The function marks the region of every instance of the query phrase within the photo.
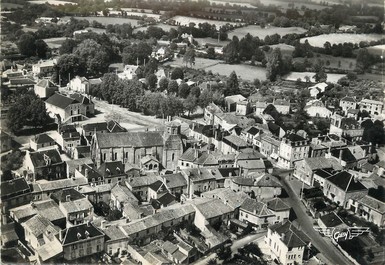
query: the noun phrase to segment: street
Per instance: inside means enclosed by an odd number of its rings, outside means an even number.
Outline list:
[[[306,212],[306,208],[303,204],[298,197],[298,195],[294,192],[290,182],[287,177],[282,177],[281,183],[287,192],[290,197],[286,199],[290,204],[295,212],[297,217],[297,221],[300,225],[300,229],[311,239],[311,243],[320,251],[323,256],[328,259],[324,261],[328,264],[335,265],[347,265],[353,263],[347,258],[329,241],[321,236],[314,228],[313,220]]]
[[[233,254],[237,252],[238,249],[243,247],[248,244],[255,241],[260,238],[265,236],[266,232],[267,231],[264,231],[256,234],[252,234],[240,239],[234,241],[231,247],[232,252]],[[211,253],[210,255],[203,257],[194,263],[192,264],[197,265],[207,265],[207,262],[212,259],[215,259],[216,257],[216,253]]]

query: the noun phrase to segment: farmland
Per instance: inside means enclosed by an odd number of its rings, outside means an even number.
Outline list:
[[[317,10],[321,10],[328,7],[329,6],[324,6],[315,2],[316,3],[306,3],[302,1],[291,1],[289,2],[294,4],[294,8],[301,9],[302,6],[305,6],[307,8]],[[272,0],[259,0],[261,4],[268,6],[270,5],[274,5],[284,9],[291,8],[288,1]],[[329,5],[332,5],[334,3],[331,1],[324,1],[329,3]]]
[[[327,68],[337,68],[343,70],[354,70],[356,65],[356,60],[352,58],[334,57],[330,55],[320,54],[316,54],[318,55],[311,58],[307,58],[307,61],[311,62],[313,65],[319,60],[326,62],[329,61],[330,64],[325,64],[326,69]],[[293,62],[304,62],[306,58],[293,58]]]
[[[158,27],[162,29],[167,32],[172,28],[177,29],[177,26],[167,25],[169,24],[158,23],[160,24],[152,25]],[[146,31],[149,26],[145,26],[143,27],[139,27],[135,29],[134,30],[133,32],[135,33],[139,31]]]
[[[43,41],[47,43],[48,47],[52,49],[56,49],[60,48],[65,39],[68,39],[64,37],[60,37],[56,38],[42,39],[45,40]]]
[[[172,18],[169,20],[173,20],[178,24],[186,26],[189,26],[190,23],[195,23],[195,27],[198,27],[199,22],[200,23],[204,23],[215,24],[218,30],[221,26],[228,24],[235,25],[240,24],[238,23],[230,22],[214,20],[203,19],[190,17],[182,16],[176,16]]]
[[[265,36],[270,35],[276,34],[276,33],[282,36],[289,34],[295,33],[300,34],[304,33],[307,31],[305,29],[298,27],[291,27],[285,28],[270,26],[263,28],[259,26],[253,25],[252,25],[236,29],[228,33],[228,35],[231,40],[233,36],[237,36],[240,39],[244,37],[247,33],[249,33],[253,36],[261,38],[265,38]]]
[[[371,41],[376,41],[380,40],[384,38],[384,36],[380,34],[360,34],[340,33],[334,33],[330,34],[324,34],[317,36],[302,38],[300,43],[304,43],[306,39],[308,40],[309,44],[315,47],[323,47],[324,43],[328,41],[329,42],[333,45],[334,44],[344,43],[346,42],[357,43],[357,44],[362,41],[370,42]]]
[[[385,50],[385,45],[377,45],[375,46],[369,47],[367,48],[369,52],[375,55],[381,55],[379,56],[383,55],[383,54]]]
[[[129,23],[133,26],[135,27],[138,26],[138,22],[139,20],[125,18],[111,17],[73,17],[74,18],[79,20],[83,20],[84,19],[90,22],[90,23],[94,21],[98,22],[104,25],[113,24],[120,24]],[[64,17],[61,19],[65,20],[69,20],[71,17]]]
[[[313,72],[291,72],[291,73],[283,77],[284,80],[295,81],[300,78],[303,82],[304,81],[306,76],[310,77],[310,81],[312,82],[316,82],[315,81],[313,77],[316,74]],[[341,78],[345,76],[346,75],[340,74],[334,74],[328,73],[327,76],[327,82],[330,82],[335,83]]]
[[[48,0],[36,0],[32,1],[29,1],[29,3],[34,4],[43,4],[47,3],[51,5],[56,5],[54,6],[69,4],[73,5],[77,5],[78,4],[74,2],[64,1]]]

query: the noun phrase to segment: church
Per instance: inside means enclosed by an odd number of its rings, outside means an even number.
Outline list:
[[[177,166],[177,162],[179,158],[183,153],[184,148],[181,136],[181,125],[175,121],[170,121],[165,124],[165,128],[164,132],[158,131],[129,132],[105,133],[98,132],[93,135],[91,143],[91,157],[98,168],[103,162],[114,161],[119,161],[136,165],[140,165],[143,157],[150,157],[159,161],[164,168],[174,170]]]

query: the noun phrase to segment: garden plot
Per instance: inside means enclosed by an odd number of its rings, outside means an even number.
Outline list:
[[[314,78],[312,77],[316,74],[313,72],[291,72],[291,73],[283,77],[284,80],[292,81],[296,81],[297,79],[301,79],[304,83],[306,79],[306,76],[309,77],[310,77],[310,81],[314,83],[316,82]],[[341,78],[345,76],[344,74],[339,74],[327,73],[327,82],[336,83]]]
[[[368,42],[373,41],[378,41],[385,38],[384,37],[384,36],[380,34],[361,34],[341,33],[334,33],[330,34],[324,34],[316,36],[303,38],[299,41],[304,44],[305,40],[307,40],[311,46],[317,47],[321,47],[322,48],[324,46],[325,42],[330,42],[333,46],[333,44],[352,43],[357,43],[357,44],[362,41]]]

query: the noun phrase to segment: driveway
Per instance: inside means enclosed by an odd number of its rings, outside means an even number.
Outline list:
[[[314,229],[313,220],[306,212],[306,208],[300,200],[294,191],[292,187],[290,182],[289,177],[282,177],[281,183],[287,192],[290,197],[286,199],[290,204],[295,212],[297,217],[297,221],[300,225],[299,229],[303,231],[311,240],[311,242],[323,255],[328,260],[324,260],[327,264],[338,265],[346,265],[353,264],[350,260],[343,255],[332,243],[332,242],[324,238]]]

